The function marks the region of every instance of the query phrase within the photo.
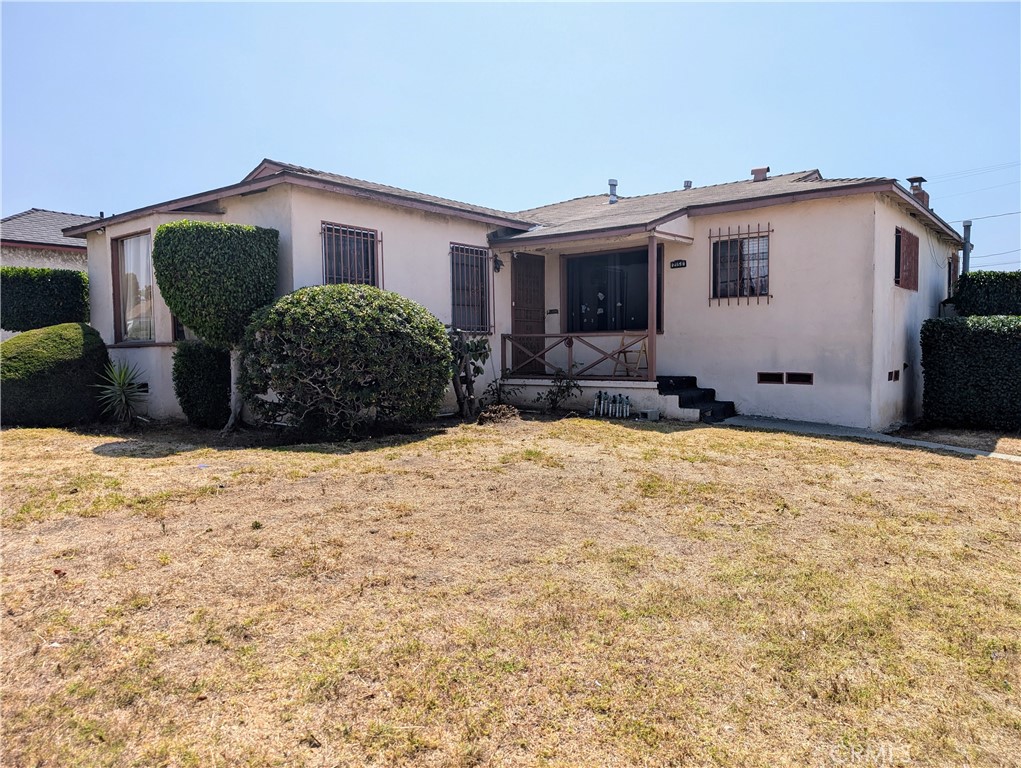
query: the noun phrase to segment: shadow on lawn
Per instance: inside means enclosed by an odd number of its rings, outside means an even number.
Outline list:
[[[95,455],[111,458],[133,458],[144,459],[163,458],[189,452],[210,449],[217,451],[260,449],[271,451],[345,455],[406,445],[443,434],[461,422],[451,420],[436,422],[420,426],[415,430],[382,432],[349,439],[315,439],[295,431],[245,428],[225,436],[214,430],[208,430],[175,423],[152,423],[132,433],[116,433],[109,435],[117,439],[92,448]],[[100,435],[109,433],[95,432]]]

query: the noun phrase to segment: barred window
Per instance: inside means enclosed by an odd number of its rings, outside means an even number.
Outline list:
[[[377,244],[378,233],[373,230],[323,222],[322,227],[322,238],[324,265],[324,283],[329,284],[341,283],[362,284],[378,286]]]
[[[754,228],[709,231],[712,247],[712,299],[752,298],[769,300],[769,240],[770,228],[768,224],[764,229],[758,225]]]
[[[490,333],[492,329],[490,317],[489,249],[452,243],[450,247],[451,264],[452,322],[454,328],[475,333]]]

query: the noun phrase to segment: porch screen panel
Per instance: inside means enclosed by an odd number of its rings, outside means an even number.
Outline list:
[[[492,327],[490,320],[489,257],[488,249],[476,247],[451,244],[451,255],[452,324],[455,328],[475,333],[489,333]]]
[[[377,286],[377,231],[341,225],[324,223],[322,227],[322,234],[324,265],[324,283],[329,284],[341,283],[360,284]]]

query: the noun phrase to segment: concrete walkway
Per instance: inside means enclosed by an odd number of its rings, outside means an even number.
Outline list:
[[[992,452],[894,436],[869,430],[817,423],[793,421],[763,417],[738,415],[721,421],[721,425],[822,436],[850,438],[912,447],[944,452],[956,453],[974,457],[979,456],[1003,460],[1021,464],[1021,456],[996,452]]]

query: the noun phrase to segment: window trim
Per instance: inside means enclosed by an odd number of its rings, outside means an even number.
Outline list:
[[[148,228],[110,238],[113,308],[113,327],[114,345],[121,346],[152,346],[158,344],[156,330],[156,318],[154,297],[151,303],[152,323],[152,338],[145,340],[125,339],[124,334],[126,319],[122,317],[121,284],[122,254],[122,245],[125,241],[144,236],[149,236],[149,271],[154,295],[156,288],[154,269],[152,261],[152,230]]]
[[[715,229],[710,228],[708,237],[710,245],[709,259],[710,263],[710,280],[709,303],[711,307],[714,301],[718,306],[726,301],[727,306],[732,302],[750,304],[753,297],[758,305],[763,299],[768,305],[773,297],[770,286],[771,236],[774,230],[768,221],[764,229],[761,224],[743,226],[739,224],[736,230],[729,225],[724,233],[722,226]],[[742,243],[753,240],[766,240],[765,267],[765,275],[755,278],[760,287],[764,278],[765,283],[765,292],[751,293],[752,277],[745,278],[744,245],[738,245],[737,296],[721,296],[719,274],[719,244],[736,241]]]
[[[380,231],[372,228],[322,220],[320,229],[322,262],[322,281],[324,285],[335,284],[370,285],[376,287],[383,288],[383,281],[382,236]],[[340,230],[337,234],[343,237],[343,230],[349,230],[359,233],[371,234],[373,245],[373,282],[353,282],[349,280],[329,280],[327,269],[327,243],[328,229]],[[334,236],[332,232],[329,236]]]
[[[485,335],[492,335],[495,331],[495,322],[493,302],[493,296],[495,292],[495,282],[492,267],[492,253],[488,246],[480,246],[457,242],[450,242],[449,246],[451,322],[451,326],[470,334]],[[456,249],[461,249],[461,255],[481,260],[483,273],[481,282],[484,292],[482,299],[483,307],[481,314],[485,320],[481,323],[470,328],[457,323],[455,298],[457,287],[455,282],[459,273],[463,274],[464,270],[458,270],[455,265]]]

